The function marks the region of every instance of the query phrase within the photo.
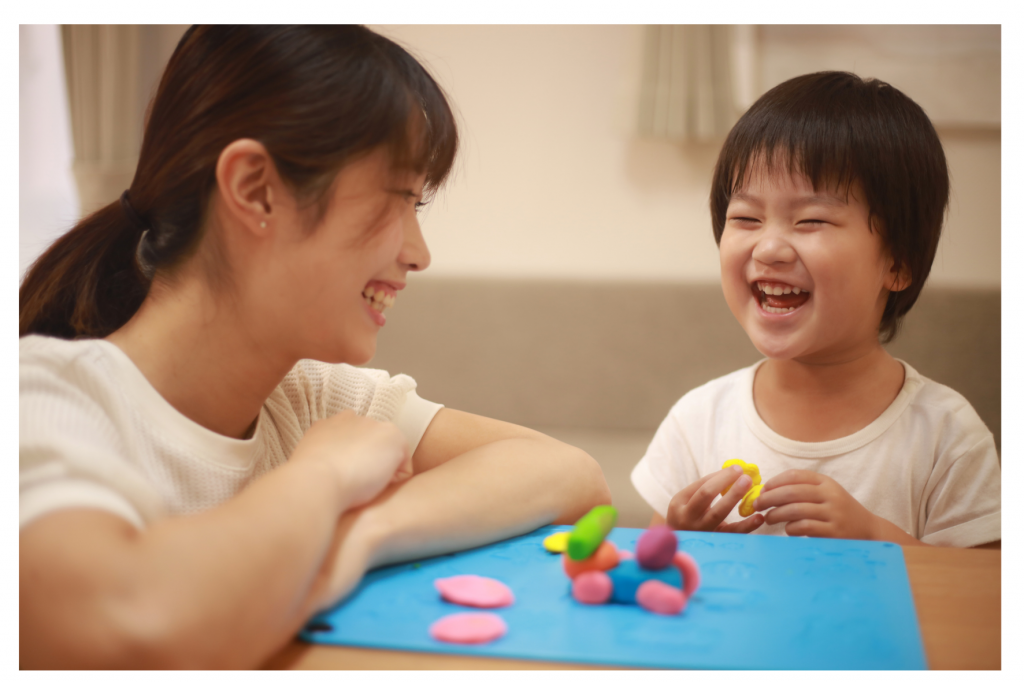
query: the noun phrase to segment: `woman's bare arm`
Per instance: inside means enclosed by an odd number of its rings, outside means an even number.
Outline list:
[[[342,518],[330,567],[331,581],[322,605],[326,607],[352,589],[366,568],[469,548],[524,533],[549,523],[571,524],[595,505],[611,503],[610,493],[599,465],[585,452],[527,428],[444,408],[433,420],[413,457],[415,476],[407,482],[391,487],[364,509],[351,511]],[[369,565],[359,566],[346,559],[347,550],[358,546],[355,556],[369,556]]]
[[[339,515],[378,496],[408,452],[398,428],[345,412],[316,423],[303,438],[288,463],[258,479],[229,501],[205,513],[159,520],[141,531],[114,515],[99,510],[73,509],[52,512],[28,524],[20,534],[20,662],[22,667],[133,667],[249,667],[261,662],[289,638],[313,612],[326,577],[321,568],[332,544]],[[365,563],[351,548],[350,560]]]

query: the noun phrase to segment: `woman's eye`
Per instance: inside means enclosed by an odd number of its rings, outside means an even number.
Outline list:
[[[414,204],[415,212],[419,212],[425,207],[429,204],[429,202],[423,201],[419,201]]]

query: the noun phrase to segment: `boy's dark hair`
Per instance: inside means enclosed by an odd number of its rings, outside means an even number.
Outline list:
[[[911,282],[904,290],[890,293],[878,331],[883,344],[895,337],[903,317],[913,306],[928,276],[937,249],[949,193],[949,176],[943,149],[933,125],[919,105],[887,83],[842,72],[821,72],[796,77],[771,89],[757,100],[732,128],[721,151],[713,175],[710,203],[715,243],[720,243],[730,197],[745,181],[754,164],[763,161],[769,174],[780,169],[805,174],[816,190],[826,185],[848,192],[853,182],[861,183],[873,223],[877,225],[897,267],[909,273]]]

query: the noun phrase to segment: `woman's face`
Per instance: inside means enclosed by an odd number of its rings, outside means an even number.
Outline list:
[[[430,263],[430,255],[421,233],[416,211],[422,198],[424,175],[390,173],[387,155],[381,149],[342,168],[328,193],[329,198],[325,214],[312,232],[307,227],[311,210],[285,209],[278,215],[271,215],[270,228],[275,230],[270,256],[262,263],[268,271],[259,276],[262,300],[260,306],[266,308],[265,333],[275,340],[274,345],[295,357],[354,364],[366,363],[375,355],[377,334],[385,323],[385,312],[405,285],[408,271],[425,269]]]

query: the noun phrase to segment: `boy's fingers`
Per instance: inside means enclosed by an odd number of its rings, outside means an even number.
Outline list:
[[[824,506],[819,504],[801,502],[773,508],[765,514],[765,521],[769,524],[774,524],[782,522],[791,522],[804,519],[809,520],[823,521],[827,520],[825,513]]]
[[[720,500],[704,513],[702,524],[712,529],[718,527],[741,500],[743,496],[750,488],[752,484],[751,478],[745,474],[740,476],[727,493]],[[704,487],[712,485],[713,481]]]
[[[814,472],[802,469],[789,469],[771,478],[764,482],[764,487],[761,494],[782,486],[797,484],[816,484],[819,482],[818,475]]]
[[[766,518],[761,514],[755,514],[738,522],[721,524],[716,530],[720,532],[741,533],[749,533],[764,524]]]
[[[766,492],[764,488],[754,503],[754,510],[763,511],[770,508],[801,502],[821,503],[824,497],[820,486],[808,484],[793,484],[776,488]]]
[[[796,521],[788,523],[785,527],[787,535],[792,536],[823,537],[830,537],[833,535],[830,525],[819,520],[807,519],[801,519]]]

